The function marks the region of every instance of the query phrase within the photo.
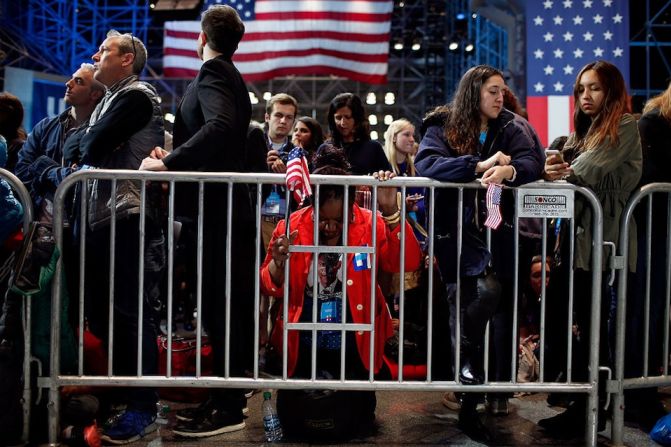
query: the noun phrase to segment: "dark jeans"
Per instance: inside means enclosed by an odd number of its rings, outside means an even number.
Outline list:
[[[138,316],[139,262],[139,214],[117,221],[114,248],[114,336],[112,346],[114,356],[113,375],[137,375]],[[155,375],[158,371],[158,355],[157,342],[160,301],[159,284],[165,264],[165,241],[160,227],[147,218],[145,229],[144,279],[142,298],[143,303],[141,375]],[[109,321],[110,227],[87,232],[86,247],[86,295],[85,310],[90,329],[107,347]],[[147,411],[155,411],[157,395],[153,389],[134,387],[127,390],[125,398],[129,408]]]
[[[469,363],[473,371],[480,375],[483,371],[484,340],[486,325],[494,313],[498,305],[501,294],[500,285],[493,276],[487,277],[461,277],[460,314],[460,357],[461,363],[460,368]],[[450,304],[450,324],[452,336],[452,343],[453,351],[456,347],[456,320],[457,316],[456,307],[456,295],[457,289],[456,284],[447,284],[448,299]],[[460,414],[470,414],[475,412],[477,402],[481,397],[481,393],[472,393],[464,395]]]

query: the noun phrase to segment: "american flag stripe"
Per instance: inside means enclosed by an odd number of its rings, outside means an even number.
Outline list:
[[[293,191],[295,200],[301,204],[303,203],[304,199],[312,194],[309,175],[309,169],[306,158],[301,148],[295,148],[289,153],[285,182],[290,191]]]
[[[502,222],[502,218],[500,210],[500,205],[502,190],[503,186],[489,183],[486,194],[486,205],[488,213],[487,218],[484,225],[493,229],[497,229]]]
[[[368,83],[386,83],[391,17],[393,2],[389,0],[358,0],[354,1],[336,0],[327,1],[321,0],[251,0],[243,5],[253,9],[253,19],[245,20],[246,33],[233,59],[246,81],[259,81],[287,75],[337,75]],[[194,77],[201,65],[195,53],[196,40],[200,31],[200,22],[166,22],[164,41],[164,76],[169,77]],[[244,20],[248,11],[241,8],[240,2],[223,0],[216,3],[227,3],[238,8]]]
[[[260,40],[293,39],[327,39],[337,41],[341,40],[345,37],[345,33],[333,31],[323,31],[315,30],[313,31],[261,32],[256,33],[252,36],[245,35],[245,42]],[[175,39],[168,41],[175,46],[182,46],[192,51],[195,47],[194,41],[198,34],[188,30],[180,30],[176,29],[166,29],[164,36]],[[346,33],[348,37],[354,41],[363,42],[388,43],[389,39],[389,34]],[[192,22],[171,22],[180,25],[194,23]],[[177,40],[184,39],[185,41]]]
[[[317,48],[319,49],[296,50],[292,50],[281,52],[276,52],[270,51],[265,53],[265,57],[259,54],[246,54],[236,58],[236,63],[257,61],[263,60],[267,57],[272,57],[274,58],[287,57],[293,58],[298,57],[304,57],[316,55],[322,55],[342,58],[347,57],[351,60],[355,60],[359,62],[383,62],[387,59],[382,55],[367,55],[363,54],[357,55],[348,55],[343,52]],[[172,48],[165,52],[166,55],[176,56],[189,57],[192,50],[187,50]]]
[[[558,136],[568,135],[572,130],[573,109],[573,86],[577,76],[584,65],[597,60],[605,60],[617,65],[627,82],[629,72],[629,2],[617,0],[531,0],[526,2],[527,60],[527,107],[530,122],[537,131],[542,143],[547,146]]]
[[[530,120],[533,116],[534,127],[541,141],[546,142],[546,146],[550,144],[556,137],[567,135],[574,130],[573,119],[574,105],[573,98],[569,96],[552,96],[542,97],[535,96],[527,98],[527,110]]]

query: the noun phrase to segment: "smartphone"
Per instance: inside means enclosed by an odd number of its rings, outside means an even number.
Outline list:
[[[560,162],[564,163],[564,160],[562,152],[558,150],[548,149],[545,151],[546,155],[546,156],[555,155],[559,156]]]

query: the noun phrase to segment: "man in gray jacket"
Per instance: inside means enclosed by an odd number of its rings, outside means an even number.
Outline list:
[[[139,272],[140,236],[140,183],[121,179],[112,192],[111,181],[94,180],[91,187],[87,223],[86,245],[88,261],[86,271],[86,313],[91,331],[108,344],[108,303],[113,285],[114,313],[114,336],[110,346],[114,353],[113,375],[137,375],[138,300],[139,274],[144,273],[141,374],[148,375],[157,373],[157,326],[158,279],[165,261],[163,233],[160,226],[148,212],[145,227],[144,256],[144,272]],[[163,120],[157,95],[153,87],[139,80],[138,76],[145,66],[147,55],[146,48],[140,40],[131,35],[110,31],[93,59],[96,70],[94,77],[107,87],[107,92],[90,117],[88,127],[79,133],[78,137],[67,141],[63,156],[79,165],[105,169],[124,169],[135,170],[154,147],[164,142]],[[156,429],[155,421],[157,397],[154,390],[145,388],[130,388],[125,395],[126,409],[102,435],[103,442],[118,444],[133,441]],[[114,238],[114,266],[110,265],[110,237]],[[110,226],[112,213],[116,215],[116,231],[111,235]],[[114,284],[109,283],[110,272],[113,268]],[[115,208],[111,206],[112,193],[115,194]]]

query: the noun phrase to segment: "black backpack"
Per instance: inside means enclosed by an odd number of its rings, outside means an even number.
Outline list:
[[[354,438],[373,435],[375,427],[374,423],[375,417],[376,397],[374,391],[328,390],[279,390],[277,396],[277,407],[278,413],[285,437],[291,440],[301,440],[321,442],[342,441]]]

